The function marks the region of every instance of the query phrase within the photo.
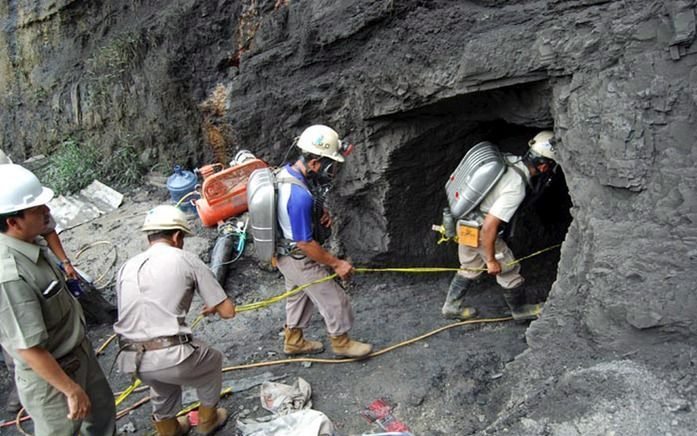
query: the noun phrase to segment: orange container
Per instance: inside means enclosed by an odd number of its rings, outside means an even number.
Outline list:
[[[214,163],[212,164],[205,165],[199,168],[194,171],[196,174],[196,172],[200,175],[202,179],[206,179],[217,172],[224,170],[224,165],[220,163]]]
[[[254,170],[269,166],[260,159],[253,159],[210,175],[204,180],[202,188],[202,197],[195,202],[198,213],[204,226],[211,227],[228,218],[239,215],[248,209],[246,195],[247,181]]]

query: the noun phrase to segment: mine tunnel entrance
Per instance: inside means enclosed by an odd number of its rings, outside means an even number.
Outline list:
[[[404,140],[391,156],[388,173],[389,187],[386,202],[390,248],[381,260],[388,264],[457,266],[457,246],[453,243],[437,245],[438,234],[431,230],[432,224],[440,224],[442,211],[447,204],[444,186],[447,179],[470,148],[484,140],[492,142],[504,153],[523,156],[528,149],[528,141],[541,130],[553,130],[553,121],[549,108],[551,91],[545,82],[535,82],[457,97],[408,113],[390,123],[390,130],[399,126],[409,133],[397,137]],[[561,243],[571,222],[571,201],[561,166],[544,190],[535,196],[530,191],[505,232],[505,237],[517,259]],[[521,271],[526,280],[526,292],[529,300],[545,300],[552,283],[556,279],[560,248],[556,248],[523,262]]]

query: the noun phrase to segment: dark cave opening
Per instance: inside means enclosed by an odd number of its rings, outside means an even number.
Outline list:
[[[389,250],[376,260],[385,264],[445,266],[457,266],[457,248],[455,243],[437,244],[440,235],[431,230],[432,224],[440,224],[442,211],[447,205],[444,186],[447,179],[469,149],[479,142],[486,140],[498,145],[502,152],[522,156],[528,150],[528,141],[541,130],[553,129],[553,121],[548,104],[552,92],[544,81],[451,98],[421,109],[390,117],[388,130],[401,129],[408,132],[396,138],[405,139],[391,155],[387,173],[388,187],[385,204],[388,226]],[[547,248],[561,244],[572,219],[570,213],[571,201],[561,166],[545,190],[538,195],[529,193],[506,230],[507,240],[517,259]],[[544,300],[557,274],[560,249],[558,247],[523,262],[522,273],[525,278],[529,300]]]

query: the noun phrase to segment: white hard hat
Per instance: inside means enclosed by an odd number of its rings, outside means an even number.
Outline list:
[[[165,230],[180,230],[188,234],[192,234],[185,215],[181,210],[174,206],[170,205],[160,205],[149,210],[146,216],[141,230],[145,232],[153,232]]]
[[[542,157],[556,161],[557,158],[556,151],[553,141],[554,133],[551,131],[546,130],[538,133],[534,138],[529,141],[529,146],[532,151],[538,155]]]
[[[325,125],[314,125],[305,129],[299,138],[297,144],[299,148],[306,152],[320,156],[329,158],[338,162],[344,162],[344,157],[341,153],[342,148],[342,144],[336,131]]]
[[[0,192],[0,214],[6,214],[45,204],[49,202],[53,197],[54,193],[51,189],[42,186],[37,177],[30,171],[19,165],[13,164],[4,164],[0,166],[0,185],[4,186]]]

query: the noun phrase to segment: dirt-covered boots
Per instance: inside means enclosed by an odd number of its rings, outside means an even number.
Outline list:
[[[227,409],[221,408],[199,406],[198,413],[198,424],[196,428],[196,433],[202,435],[208,435],[212,434],[225,424],[228,416]]]
[[[285,327],[284,336],[284,353],[288,355],[305,354],[315,354],[320,353],[325,349],[322,343],[318,341],[306,340],[303,336],[303,330],[299,328],[291,328]]]
[[[182,416],[170,418],[158,421],[153,420],[157,435],[162,436],[181,436],[187,434],[190,429],[190,426],[187,415]]]
[[[372,345],[370,344],[364,343],[350,339],[346,333],[338,336],[330,336],[333,351],[336,355],[348,357],[362,357],[371,353],[372,349]]]
[[[465,295],[473,283],[473,280],[464,277],[456,273],[451,282],[445,302],[442,308],[442,316],[449,319],[457,319],[464,320],[475,317],[477,313],[476,309],[472,307],[462,306]]]
[[[525,304],[525,296],[524,291],[520,288],[516,288],[512,289],[504,289],[503,295],[506,302],[511,311],[511,315],[515,321],[524,321],[536,319],[538,318],[542,308],[542,304]]]

